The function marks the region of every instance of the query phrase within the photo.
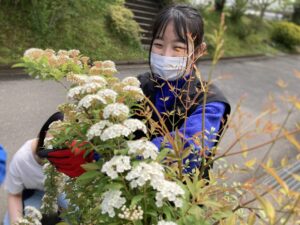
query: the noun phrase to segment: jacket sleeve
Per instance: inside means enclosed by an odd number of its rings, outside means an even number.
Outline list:
[[[186,166],[185,172],[191,172],[194,167],[200,167],[201,163],[201,159],[197,153],[201,149],[201,145],[198,145],[191,140],[193,136],[197,134],[201,135],[202,131],[202,120],[203,108],[200,104],[196,109],[186,120],[186,125],[179,128],[179,132],[184,135],[186,142],[185,148],[189,146],[193,147],[193,152],[188,157],[184,159],[184,163]],[[225,104],[220,102],[212,102],[207,104],[206,103],[205,112],[205,129],[209,132],[204,134],[208,137],[205,141],[205,146],[209,149],[214,146],[214,142],[212,141],[216,136],[212,133],[216,133],[219,131],[221,122],[225,109]],[[156,137],[151,141],[160,149],[164,138],[162,137]],[[172,148],[170,144],[166,143],[165,147]],[[209,151],[206,151],[206,154],[209,154]],[[170,135],[174,135],[173,131]]]
[[[6,153],[3,148],[1,144],[0,146],[0,185],[3,181],[5,176],[6,168]]]

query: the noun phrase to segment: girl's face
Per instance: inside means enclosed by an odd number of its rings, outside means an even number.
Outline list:
[[[188,56],[188,52],[192,52],[192,43],[189,43],[189,45],[190,49],[187,49],[187,44],[183,42],[180,41],[178,37],[177,37],[174,29],[174,25],[173,21],[172,21],[168,23],[164,33],[163,36],[158,38],[154,39],[151,51],[162,56],[177,57],[184,57]]]
[[[191,69],[191,65],[196,55],[192,54],[193,52],[193,47],[194,45],[190,39],[189,42],[188,47],[185,42],[182,42],[176,34],[174,29],[174,25],[173,21],[170,21],[167,25],[164,33],[162,37],[157,37],[159,38],[154,39],[151,51],[152,52],[159,55],[163,56],[174,57],[188,57],[186,71],[185,70],[185,75],[189,74]]]

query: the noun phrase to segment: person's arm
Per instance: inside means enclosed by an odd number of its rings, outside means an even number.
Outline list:
[[[192,145],[197,152],[201,149],[201,145],[197,145],[191,140],[194,135],[198,133],[200,137],[202,133],[202,120],[203,108],[201,104],[186,120],[186,126],[182,125],[179,129],[179,133],[184,134],[184,139],[187,140],[185,147],[191,146]],[[225,109],[225,105],[220,102],[207,103],[205,109],[205,130],[210,131],[213,126],[215,128],[215,132],[218,133]],[[200,162],[196,159],[200,157],[195,158],[195,154],[190,154],[184,161],[184,162],[188,159],[190,160],[189,167],[185,172],[190,172],[194,168],[200,166]],[[151,141],[160,149],[161,146],[164,139],[163,137],[156,137]],[[216,138],[212,135],[205,141],[205,145],[209,150],[215,143],[210,141]],[[165,147],[172,148],[171,144],[167,142]],[[174,132],[171,132],[171,135],[174,136]]]
[[[22,195],[22,193],[17,194],[13,194],[9,193],[8,196],[8,211],[10,220],[10,224],[15,224],[23,215]]]

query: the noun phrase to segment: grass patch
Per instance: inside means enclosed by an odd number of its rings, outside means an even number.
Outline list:
[[[63,4],[58,1],[52,1],[52,4],[42,0],[35,7],[29,2],[28,4],[15,6],[10,4],[1,3],[0,12],[0,64],[8,64],[17,62],[25,50],[32,47],[41,48],[51,48],[55,50],[64,49],[79,49],[84,55],[88,55],[94,60],[99,60],[110,59],[115,61],[124,60],[137,60],[146,59],[147,54],[138,43],[127,42],[124,38],[112,31],[109,22],[108,8],[110,4],[120,4],[118,1],[90,0],[88,4],[84,0],[72,1],[67,1]],[[45,10],[41,12],[41,7]]]

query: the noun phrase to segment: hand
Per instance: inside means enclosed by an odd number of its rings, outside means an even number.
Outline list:
[[[94,153],[93,151],[89,153],[89,154],[85,156],[87,150],[81,149],[84,144],[79,145],[79,147],[74,148],[76,141],[73,141],[69,148],[64,149],[60,149],[47,152],[47,156],[46,157],[57,169],[59,171],[73,178],[73,177],[77,177],[86,171],[80,166],[88,162],[92,162],[94,158]]]

